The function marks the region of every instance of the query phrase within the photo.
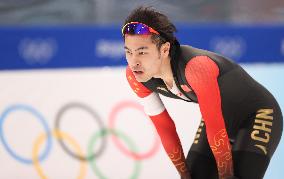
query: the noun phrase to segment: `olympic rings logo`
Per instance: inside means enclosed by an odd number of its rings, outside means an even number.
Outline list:
[[[60,108],[56,115],[54,128],[52,131],[49,127],[46,119],[40,112],[31,106],[22,104],[17,104],[7,107],[2,113],[0,117],[0,140],[8,154],[18,162],[28,165],[33,165],[40,178],[47,178],[41,166],[41,162],[46,159],[50,152],[53,144],[52,142],[53,138],[57,139],[58,143],[66,153],[73,158],[77,159],[80,163],[79,173],[77,178],[82,179],[86,177],[87,167],[87,162],[89,162],[94,173],[101,179],[107,178],[99,168],[97,164],[97,159],[102,155],[105,150],[107,142],[106,136],[109,135],[111,139],[120,151],[125,155],[133,159],[135,163],[134,169],[129,178],[133,179],[137,178],[141,170],[141,161],[154,155],[159,150],[160,144],[159,137],[155,131],[155,140],[153,145],[150,150],[144,153],[139,153],[134,141],[128,136],[116,128],[116,122],[121,111],[127,108],[132,108],[141,112],[145,115],[143,108],[140,104],[132,101],[123,101],[116,104],[112,109],[108,118],[108,127],[105,126],[101,118],[93,109],[82,103],[75,102],[69,103]],[[10,146],[6,139],[3,127],[10,114],[16,111],[23,111],[31,114],[43,125],[44,132],[37,137],[33,144],[31,159],[24,157],[16,153]],[[62,116],[72,109],[79,109],[85,111],[93,117],[99,128],[90,138],[85,155],[77,141],[72,137],[61,129]],[[94,147],[100,138],[101,142],[101,146],[94,152]],[[40,155],[39,152],[40,147],[44,142],[46,143],[45,148]]]

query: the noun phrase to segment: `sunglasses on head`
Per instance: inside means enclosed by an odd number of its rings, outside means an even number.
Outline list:
[[[160,33],[145,24],[138,22],[131,22],[126,24],[125,24],[122,29],[122,35],[124,36],[125,34],[142,35],[146,35],[155,34],[160,35]]]

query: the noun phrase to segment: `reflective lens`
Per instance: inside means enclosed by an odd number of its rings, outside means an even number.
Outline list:
[[[150,27],[142,23],[136,22],[129,22],[131,23],[127,23],[122,29],[122,33],[123,35],[128,34],[145,35],[150,35],[152,33],[160,35],[159,34],[157,31]]]

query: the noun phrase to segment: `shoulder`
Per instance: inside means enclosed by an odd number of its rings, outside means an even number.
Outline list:
[[[190,59],[189,60],[186,64],[185,71],[187,73],[191,73],[191,75],[196,74],[197,74],[201,73],[205,75],[206,74],[210,74],[210,76],[212,75],[217,76],[219,72],[219,68],[215,61],[213,60],[209,57],[205,55],[198,55],[200,56],[196,56]]]
[[[137,81],[133,73],[129,67],[128,65],[126,68],[126,77],[129,84],[132,89],[139,97],[143,98],[151,94],[153,92],[150,90],[146,87],[140,82]]]
[[[202,88],[202,91],[206,91],[211,88],[215,87],[217,84],[217,79],[219,75],[219,69],[216,63],[211,59],[207,56],[197,56],[188,61],[186,65],[185,70],[185,77],[188,83],[193,89],[197,94]]]

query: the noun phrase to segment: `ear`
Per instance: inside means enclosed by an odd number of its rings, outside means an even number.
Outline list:
[[[169,42],[164,42],[166,43],[162,44],[161,49],[161,54],[163,57],[167,57],[169,55],[170,47],[171,46]]]

